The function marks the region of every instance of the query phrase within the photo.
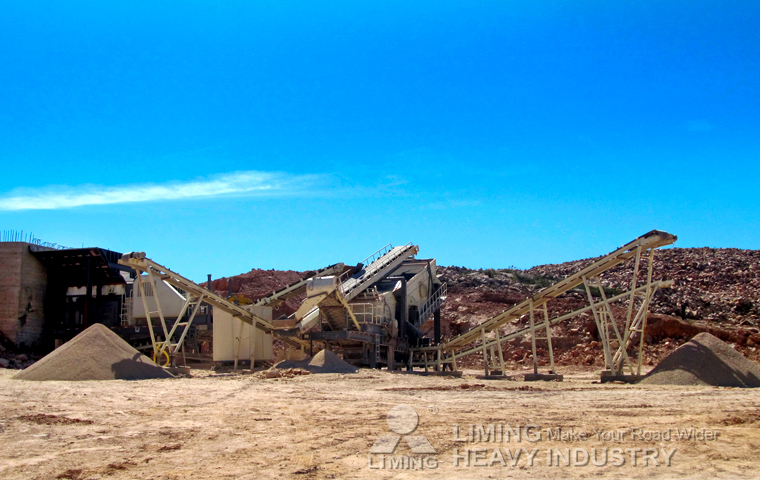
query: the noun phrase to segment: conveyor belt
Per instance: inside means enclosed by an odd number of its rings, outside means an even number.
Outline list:
[[[271,305],[277,302],[305,292],[307,280],[314,277],[329,276],[342,273],[345,269],[344,263],[338,263],[324,268],[315,272],[311,272],[301,279],[273,292],[269,295],[259,299],[252,304],[256,305]]]
[[[340,290],[345,300],[349,301],[394,270],[400,265],[409,257],[414,255],[419,252],[419,247],[409,243],[405,245],[396,247],[388,245],[363,261],[366,266],[362,271],[347,279],[341,279]]]
[[[203,302],[228,313],[244,322],[252,325],[266,333],[271,333],[275,328],[271,323],[236,305],[159,264],[145,257],[145,252],[132,252],[123,255],[119,263],[130,267],[138,271],[147,273],[173,286],[181,289],[197,298],[201,298]],[[297,347],[308,346],[308,342],[294,337],[281,338],[285,342]]]
[[[534,370],[536,374],[535,339],[547,340],[553,369],[553,358],[551,353],[550,326],[584,312],[593,312],[604,348],[606,366],[621,373],[623,364],[633,367],[626,353],[633,333],[640,333],[643,340],[648,304],[657,289],[672,286],[672,281],[664,280],[652,281],[653,249],[674,243],[677,237],[666,232],[655,230],[639,237],[581,270],[540,291],[502,313],[441,345],[420,348],[415,351],[424,356],[424,363],[410,361],[410,366],[428,365],[428,353],[436,357],[432,363],[438,368],[447,363],[456,368],[456,359],[481,351],[485,360],[490,349],[493,358],[494,348],[498,348],[498,356],[503,371],[502,343],[528,334],[532,335]],[[607,298],[598,280],[599,275],[632,258],[636,259],[631,287],[629,291]],[[587,307],[550,319],[545,305],[549,301],[583,284],[590,303]],[[621,331],[608,304],[620,300],[629,300],[625,324]],[[498,331],[502,326],[527,316],[530,320],[530,326],[503,335]],[[644,285],[637,285],[641,253],[649,250],[647,279]],[[633,315],[633,299],[637,296],[645,298],[638,314]],[[591,288],[599,288],[602,300],[592,301]],[[544,318],[535,321],[533,312],[543,312]],[[641,371],[641,342],[638,370]],[[544,333],[546,337],[537,337],[537,333]],[[487,373],[489,369],[487,361],[485,367]]]
[[[636,239],[590,265],[584,269],[544,289],[508,310],[444,344],[442,348],[446,350],[471,343],[481,337],[481,331],[488,333],[495,330],[504,325],[529,313],[531,302],[534,308],[538,308],[548,301],[582,284],[584,278],[593,278],[621,263],[625,262],[634,256],[638,247],[645,249],[656,248],[674,243],[678,237],[665,232],[654,230]]]

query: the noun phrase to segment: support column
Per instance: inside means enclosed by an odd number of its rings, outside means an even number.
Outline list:
[[[213,322],[213,307],[209,304],[205,305],[206,317],[206,321],[205,319],[207,325],[211,325]],[[207,274],[207,282],[206,289],[213,292],[212,287],[212,274]]]
[[[500,339],[497,342],[497,346],[500,364],[503,376],[506,375],[505,370],[505,366],[502,347],[501,344],[502,343]],[[497,330],[497,332],[497,337],[499,334]]]
[[[369,356],[369,365],[371,369],[373,369],[377,368],[377,350],[379,347],[379,345],[375,343],[372,343],[370,347]]]
[[[591,310],[595,320],[599,334],[600,340],[602,342],[605,361],[605,368],[609,368],[612,359],[610,353],[608,339],[606,333],[606,329],[602,322],[604,320],[601,316],[601,312],[597,312],[597,306],[594,301],[587,278],[584,276],[582,278]]]
[[[440,308],[434,312],[434,339],[436,345],[440,345],[441,341],[441,317]]]
[[[93,323],[97,323],[102,317],[102,286],[100,282],[98,282],[94,285],[95,291],[95,299],[93,307],[94,310],[92,318]]]
[[[233,332],[234,330],[234,320],[238,320],[240,323],[240,328],[238,329],[238,333],[236,337],[236,343],[237,347],[235,349],[234,360],[234,364],[232,368],[237,369],[242,339],[243,329],[244,322],[238,318],[233,316]]]
[[[488,356],[486,344],[485,329],[481,327],[482,352],[483,350],[483,359],[485,374],[485,376],[489,376]]]
[[[553,349],[551,335],[551,331],[550,320],[546,303],[544,303],[543,307],[546,332],[546,338],[548,346],[548,350],[550,362],[550,374],[556,374],[553,353]]]
[[[647,287],[645,300],[643,305],[644,309],[641,326],[640,342],[639,346],[638,357],[637,375],[641,375],[642,362],[644,348],[646,327],[647,323],[647,316],[650,302],[654,292],[651,286],[652,280],[654,256],[655,254],[655,249],[651,247],[648,260]]]
[[[256,339],[257,329],[254,322],[251,326],[251,330],[249,336],[249,342],[250,364],[250,371],[253,372],[255,367],[255,359],[256,343]]]
[[[400,321],[399,328],[399,338],[407,338],[407,332],[409,320],[408,304],[407,299],[407,283],[405,278],[401,280],[402,284],[400,291],[400,296],[399,301],[400,305],[397,311],[398,311],[400,317],[399,320]]]

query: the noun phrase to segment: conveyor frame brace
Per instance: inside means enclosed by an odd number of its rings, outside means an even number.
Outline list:
[[[549,376],[556,376],[551,334],[551,326],[588,311],[592,313],[602,345],[605,369],[616,375],[641,375],[647,312],[651,301],[658,289],[671,287],[674,282],[667,280],[652,281],[655,249],[675,242],[677,237],[668,233],[655,230],[634,240],[576,273],[540,291],[529,298],[493,318],[455,338],[439,345],[412,349],[407,368],[422,367],[427,371],[429,367],[440,371],[447,366],[457,371],[457,360],[472,354],[482,353],[486,378],[492,374],[491,362],[496,366],[496,359],[503,375],[505,367],[502,343],[530,334],[534,376],[539,377],[536,340],[547,341],[549,361]],[[550,319],[546,302],[568,291],[582,285],[590,305]],[[600,279],[601,274],[632,259],[634,264],[629,290],[608,298]],[[624,325],[619,325],[610,304],[619,301],[628,301]],[[514,331],[502,333],[502,327],[510,323],[527,321],[528,326]],[[637,332],[640,336],[635,362],[628,354],[633,337]],[[646,261],[646,279],[643,285],[639,285],[639,280],[642,260]],[[595,298],[592,289],[597,289],[599,297]],[[635,308],[636,299],[640,299],[640,305]],[[536,318],[541,311],[543,318]]]

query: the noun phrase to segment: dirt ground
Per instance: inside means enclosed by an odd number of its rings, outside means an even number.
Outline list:
[[[327,374],[265,380],[252,375],[192,371],[193,378],[135,381],[33,382],[10,380],[16,370],[0,370],[0,479],[62,479],[297,478],[301,479],[448,478],[757,478],[760,461],[760,390],[705,387],[639,386],[595,383],[594,372],[575,371],[562,382],[531,382],[475,379],[475,370],[461,378],[408,375],[366,370],[356,374]],[[386,413],[396,405],[411,405],[419,415],[419,427],[410,435],[426,437],[437,453],[418,455],[402,437],[393,455],[369,453],[379,437],[392,435]],[[678,438],[679,433],[692,428],[702,435],[697,439]],[[523,433],[520,443],[507,435],[506,425]],[[479,433],[486,433],[492,424],[494,436],[477,439]],[[584,463],[587,454],[601,466]],[[550,438],[559,428],[564,438]]]

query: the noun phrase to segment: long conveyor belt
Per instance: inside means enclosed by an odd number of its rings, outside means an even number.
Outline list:
[[[464,333],[440,345],[422,348],[417,350],[425,355],[425,365],[427,365],[427,352],[437,353],[436,364],[449,363],[456,369],[456,359],[481,351],[487,356],[487,349],[497,346],[501,352],[501,343],[545,328],[548,340],[550,326],[581,313],[592,311],[598,326],[611,328],[609,336],[618,335],[618,351],[613,355],[608,344],[604,344],[607,363],[620,362],[621,356],[625,356],[625,348],[630,340],[629,331],[635,323],[636,318],[632,316],[629,307],[625,333],[620,334],[614,321],[607,324],[601,322],[591,298],[589,286],[591,280],[614,267],[635,257],[636,263],[633,282],[630,291],[603,300],[602,305],[606,306],[612,302],[623,299],[633,299],[635,295],[647,294],[647,303],[656,289],[671,286],[671,281],[652,281],[652,254],[649,258],[649,269],[646,285],[637,286],[637,277],[641,252],[648,250],[652,253],[656,248],[674,243],[678,237],[666,232],[655,230],[639,237],[598,260],[575,274],[571,275],[544,289],[502,313]],[[591,304],[587,307],[550,320],[547,312],[544,320],[534,324],[533,311],[546,311],[545,303],[581,285],[586,286]],[[500,328],[526,316],[530,315],[532,325],[504,335],[499,334]]]
[[[215,294],[209,290],[200,286],[188,279],[145,257],[145,252],[132,252],[123,255],[119,263],[145,273],[152,279],[161,280],[172,286],[183,290],[196,299],[196,304],[205,303],[228,313],[244,322],[249,324],[266,333],[271,333],[275,328],[271,323]],[[164,337],[170,339],[177,327],[184,327],[180,339],[177,345],[181,345],[184,336],[192,321],[194,313],[189,322],[182,322],[178,318],[170,332],[166,327],[165,320],[159,308],[158,314],[164,329]],[[308,346],[308,342],[296,337],[282,337],[282,341],[299,348]],[[148,318],[148,325],[151,330],[151,335],[155,350],[163,351],[167,346],[163,345],[156,347],[156,341],[152,331],[152,322]],[[174,345],[168,345],[171,354]],[[150,314],[146,308],[146,314]]]

